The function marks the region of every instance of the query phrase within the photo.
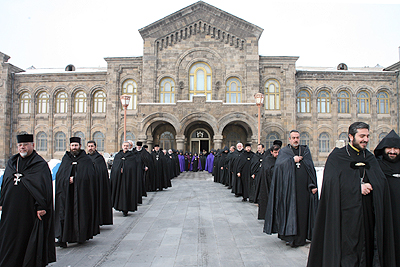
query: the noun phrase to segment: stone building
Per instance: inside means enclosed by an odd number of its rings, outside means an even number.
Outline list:
[[[61,158],[68,146],[68,137],[78,135],[86,141],[93,139],[97,141],[99,150],[105,152],[115,152],[119,150],[123,139],[124,113],[120,100],[120,95],[127,94],[133,97],[127,110],[127,139],[144,142],[151,148],[155,143],[163,147],[195,152],[233,145],[239,142],[252,143],[255,150],[258,137],[258,109],[255,103],[254,93],[261,92],[265,96],[261,114],[261,142],[268,146],[277,138],[287,143],[288,133],[291,129],[299,129],[303,143],[310,146],[316,165],[323,165],[327,156],[338,140],[347,140],[347,128],[353,121],[364,121],[372,125],[370,148],[374,148],[382,137],[392,129],[399,130],[398,110],[399,106],[399,62],[387,68],[349,68],[343,63],[334,68],[307,68],[295,67],[298,57],[276,56],[259,56],[258,51],[258,42],[263,29],[204,2],[199,1],[139,30],[143,40],[143,56],[106,58],[107,68],[76,68],[72,64],[61,70],[51,69],[33,69],[23,70],[8,63],[9,56],[0,52],[0,141],[0,166],[4,166],[11,153],[16,153],[15,134],[25,132],[34,133],[36,149],[45,159]]]

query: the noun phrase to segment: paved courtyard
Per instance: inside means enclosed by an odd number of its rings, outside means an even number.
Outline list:
[[[209,266],[213,267],[222,266],[232,267],[239,266],[247,267],[264,266],[288,266],[293,267],[306,265],[309,243],[305,247],[293,248],[288,246],[275,235],[270,236],[263,233],[263,221],[257,220],[257,206],[247,202],[241,202],[241,198],[235,198],[225,186],[213,182],[213,177],[208,173],[204,172],[190,173],[183,173],[177,178],[172,180],[173,187],[161,192],[150,192],[139,207],[137,212],[131,213],[127,217],[123,217],[121,212],[114,211],[114,226],[101,226],[101,234],[82,244],[69,244],[67,249],[57,248],[57,262],[49,266],[123,266],[154,267]]]

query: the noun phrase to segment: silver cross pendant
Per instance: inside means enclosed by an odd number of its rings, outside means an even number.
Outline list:
[[[300,167],[300,163],[298,162],[297,161],[296,165],[299,170]]]
[[[21,181],[20,177],[24,176],[22,175],[24,174],[16,173],[13,175],[15,176],[14,181],[14,185],[18,185],[18,181],[19,183]]]

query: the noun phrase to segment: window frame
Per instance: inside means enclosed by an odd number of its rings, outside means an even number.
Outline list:
[[[275,79],[269,79],[265,82],[264,87],[264,91],[265,97],[264,101],[265,109],[268,110],[280,110],[280,83]],[[269,92],[269,89],[271,85],[274,85],[275,87],[275,91],[273,92]],[[269,107],[271,106],[269,105],[272,99],[273,99],[273,107]]]

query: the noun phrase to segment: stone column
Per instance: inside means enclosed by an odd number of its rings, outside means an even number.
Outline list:
[[[222,142],[223,136],[221,135],[214,135],[213,140],[214,138],[213,142],[214,140],[214,149],[221,149],[222,147]]]
[[[178,151],[183,150],[184,152],[184,146],[185,136],[183,135],[177,135],[176,138],[177,149]]]

